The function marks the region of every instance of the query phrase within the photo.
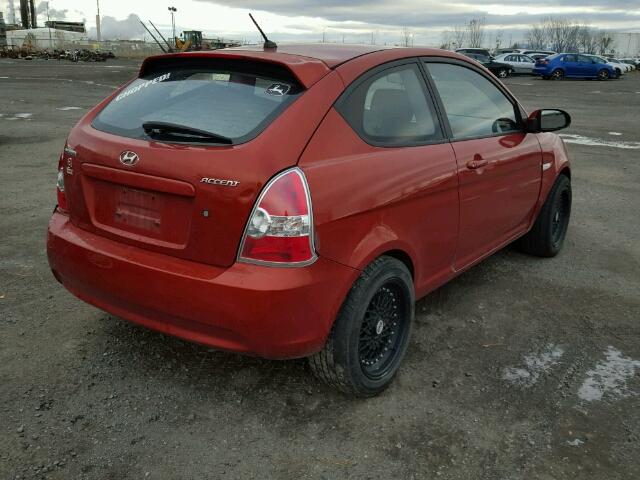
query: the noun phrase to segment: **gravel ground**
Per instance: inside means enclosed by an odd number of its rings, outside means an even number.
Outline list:
[[[117,59],[101,65],[0,59],[0,478],[103,479],[177,478],[282,479],[360,479],[415,478],[528,480],[533,479],[640,479],[640,215],[640,135],[636,119],[640,102],[640,71],[612,82],[578,81],[550,82],[519,76],[506,81],[526,107],[561,107],[573,114],[574,124],[566,133],[573,162],[574,211],[564,251],[556,259],[540,260],[507,248],[444,287],[438,309],[428,299],[418,302],[416,326],[405,365],[393,386],[379,398],[355,402],[315,382],[303,361],[267,361],[218,352],[134,326],[76,300],[53,279],[46,262],[45,231],[55,200],[54,188],[57,158],[69,129],[85,111],[135,73],[136,64]]]

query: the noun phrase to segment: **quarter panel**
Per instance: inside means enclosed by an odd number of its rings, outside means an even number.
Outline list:
[[[451,266],[455,250],[458,226],[458,182],[455,157],[450,143],[420,146],[393,148],[374,147],[363,142],[335,109],[331,109],[310,142],[299,163],[308,180],[313,204],[318,254],[352,267],[362,269],[377,255],[393,249],[404,250],[414,262],[416,292],[421,295],[443,283],[452,274]]]

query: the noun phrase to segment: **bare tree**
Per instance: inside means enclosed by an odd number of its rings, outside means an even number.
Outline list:
[[[607,34],[603,34],[598,40],[598,45],[599,53],[602,55],[606,54],[608,49],[610,49],[611,46],[613,42],[613,38]]]
[[[465,26],[457,25],[453,27],[453,37],[454,43],[457,48],[460,48],[464,46],[466,41],[466,36],[467,32]]]
[[[547,48],[547,34],[543,23],[536,25],[531,25],[531,26],[527,34],[527,41],[529,48],[534,49],[543,49]]]
[[[503,38],[502,37],[502,31],[500,31],[496,33],[495,42],[495,47],[496,51],[500,49],[502,45]]]
[[[598,43],[599,39],[597,31],[585,25],[579,26],[578,37],[578,45],[581,51],[585,53],[594,54],[598,52]]]
[[[413,45],[413,35],[411,31],[408,27],[406,27],[406,26],[402,28],[401,33],[401,46],[408,47],[409,47]]]
[[[442,42],[440,47],[441,49],[450,50],[452,49],[453,38],[453,34],[451,30],[444,30],[442,33],[442,38],[441,42]]]
[[[484,39],[485,29],[485,18],[479,19],[472,19],[466,24],[466,28],[468,36],[468,42],[470,47],[474,48],[481,47]]]

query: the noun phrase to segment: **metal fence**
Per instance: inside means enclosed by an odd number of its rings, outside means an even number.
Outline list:
[[[13,36],[7,36],[6,50],[16,50],[26,53],[30,53],[61,51],[66,51],[87,50],[95,52],[112,52],[116,57],[125,58],[142,58],[162,52],[157,44],[153,43],[138,41],[105,41],[99,42],[92,40],[71,40],[58,35],[44,36],[39,35]]]

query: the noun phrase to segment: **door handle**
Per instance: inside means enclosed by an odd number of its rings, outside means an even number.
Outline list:
[[[466,165],[468,169],[477,169],[487,165],[489,163],[488,160],[484,160],[479,154],[476,154],[473,159],[473,160],[468,161]]]

